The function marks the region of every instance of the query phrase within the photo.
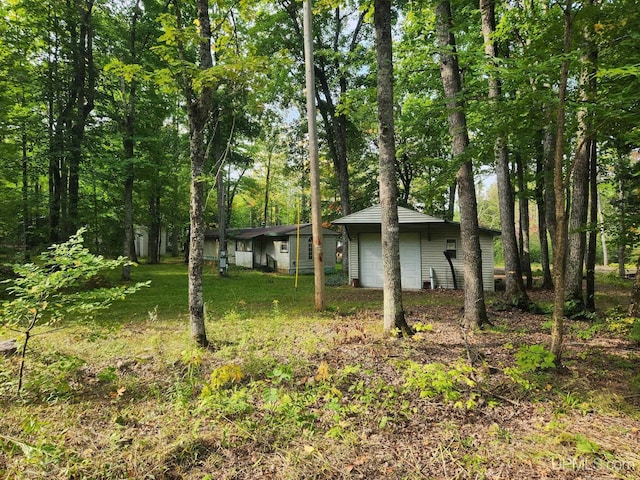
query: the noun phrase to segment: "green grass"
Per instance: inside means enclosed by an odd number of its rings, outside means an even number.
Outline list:
[[[271,309],[274,300],[278,300],[283,308],[299,310],[310,302],[313,308],[313,277],[305,276],[300,277],[299,286],[296,291],[293,277],[252,271],[246,271],[233,269],[227,277],[220,277],[213,268],[205,266],[203,277],[203,291],[208,315],[219,318],[230,311],[240,308],[249,308],[251,314],[260,314]],[[188,287],[187,266],[183,264],[171,264],[149,265],[142,264],[133,270],[132,277],[133,282],[151,280],[151,286],[142,290],[135,295],[113,305],[106,318],[117,322],[144,319],[157,307],[157,313],[162,318],[178,318],[188,313]],[[117,281],[117,271],[110,275],[112,281]]]

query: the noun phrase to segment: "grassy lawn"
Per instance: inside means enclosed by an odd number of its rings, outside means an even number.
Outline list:
[[[0,478],[184,479],[489,478],[638,478],[640,471],[640,371],[638,346],[627,338],[632,321],[621,313],[632,284],[599,278],[597,320],[568,322],[564,370],[545,370],[550,318],[490,307],[492,327],[465,339],[457,325],[463,303],[462,292],[442,291],[407,292],[404,299],[409,322],[420,331],[411,339],[382,339],[381,291],[328,286],[326,312],[314,313],[313,277],[301,276],[297,290],[291,276],[232,270],[229,278],[220,278],[213,268],[204,271],[207,329],[212,349],[195,349],[188,334],[186,265],[141,265],[133,271],[134,281],[151,280],[152,284],[92,319],[69,319],[59,331],[39,330],[32,340],[22,396],[15,395],[18,358],[0,359]],[[550,305],[550,293],[533,290],[532,296],[542,307]]]

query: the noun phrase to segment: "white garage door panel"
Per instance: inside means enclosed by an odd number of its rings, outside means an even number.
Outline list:
[[[422,287],[421,282],[421,267],[420,242],[418,233],[400,234],[400,256],[402,283],[402,288],[409,289],[419,289]]]
[[[361,234],[359,242],[360,252],[360,282],[363,287],[374,288],[383,288],[383,273],[381,247],[381,239],[380,234]],[[406,233],[400,235],[400,257],[402,281],[402,289],[421,289],[421,277],[420,244],[418,233]]]
[[[363,287],[374,288],[382,288],[383,284],[383,272],[381,254],[381,239],[380,234],[360,234],[360,282]]]

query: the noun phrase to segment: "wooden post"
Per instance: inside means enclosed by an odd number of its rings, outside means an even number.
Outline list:
[[[305,0],[303,20],[306,82],[306,95],[308,126],[310,173],[311,187],[311,205],[313,248],[315,296],[315,311],[324,311],[325,294],[324,265],[323,259],[321,203],[319,175],[319,162],[315,94],[315,79],[313,49],[312,11],[311,0]]]

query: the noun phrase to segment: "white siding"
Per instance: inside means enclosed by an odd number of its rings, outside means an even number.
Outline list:
[[[450,266],[444,254],[446,247],[446,241],[449,239],[455,239],[457,249],[456,258],[452,260],[458,288],[464,288],[461,242],[458,227],[450,225],[430,225],[423,237],[422,245],[423,247],[422,255],[423,263],[423,277],[424,281],[430,281],[430,269],[433,268],[434,272],[434,288],[453,288],[454,284]]]
[[[355,234],[350,240],[348,245],[349,249],[349,283],[352,284],[354,279],[359,279],[359,248],[358,246],[359,242],[359,235]]]
[[[430,234],[424,235],[422,243],[423,247],[422,255],[423,263],[423,281],[429,281],[429,268],[433,267],[435,274],[435,288],[453,288],[453,279],[450,267],[444,254],[447,239],[456,239],[457,254],[456,258],[452,259],[458,288],[464,289],[464,271],[461,239],[459,230],[456,226],[447,225],[445,226],[430,226]],[[494,291],[493,241],[492,236],[486,233],[480,233],[480,244],[482,252],[482,265],[483,287],[485,291]]]
[[[236,254],[236,265],[247,268],[253,268],[253,252],[237,251]]]
[[[482,253],[482,265],[483,287],[485,291],[495,291],[494,259],[493,250],[493,239],[492,235],[480,233],[480,245]]]
[[[273,249],[273,253],[269,254],[276,259],[277,265],[277,269],[280,271],[284,271],[289,272],[289,267],[294,261],[290,262],[290,251],[289,238],[284,239],[280,239],[272,241]],[[287,245],[287,251],[282,253],[281,248],[283,243]]]

